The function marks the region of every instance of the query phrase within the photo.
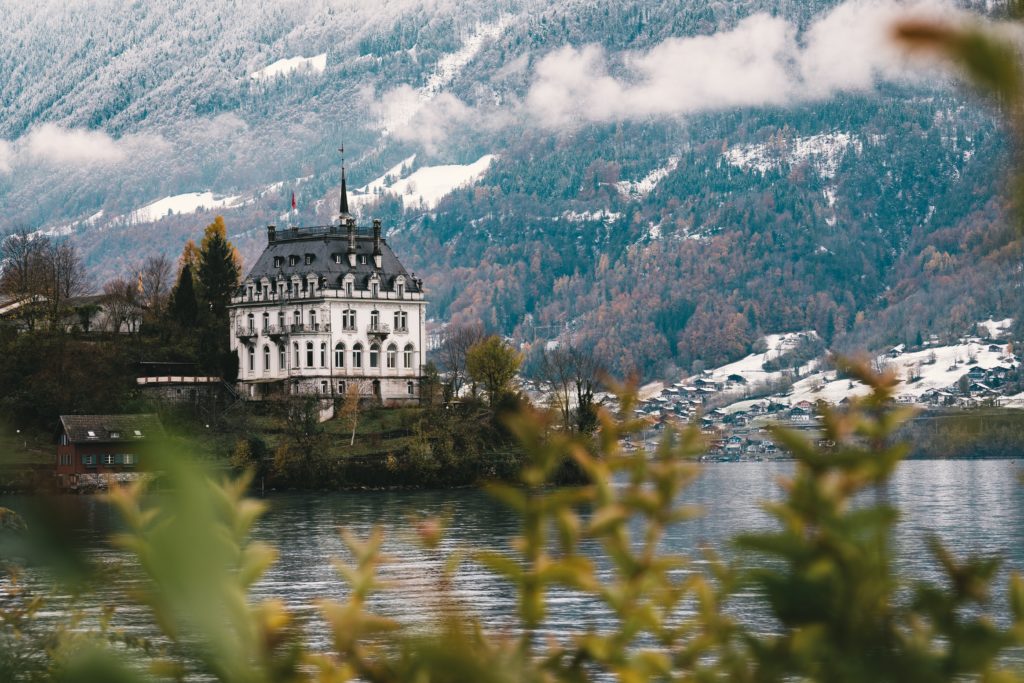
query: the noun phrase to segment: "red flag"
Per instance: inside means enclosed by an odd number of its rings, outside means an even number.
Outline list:
[[[292,191],[291,200],[291,207],[293,211],[297,208],[296,199],[294,191]]]

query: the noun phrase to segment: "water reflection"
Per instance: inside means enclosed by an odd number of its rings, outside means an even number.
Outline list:
[[[518,519],[484,492],[473,490],[408,492],[351,492],[313,495],[295,494],[269,496],[270,512],[255,528],[255,536],[280,548],[280,559],[254,589],[254,598],[281,598],[308,623],[312,646],[327,647],[326,627],[319,619],[316,604],[321,599],[343,600],[347,592],[331,561],[348,555],[337,531],[341,526],[365,537],[376,524],[387,531],[385,551],[389,560],[380,573],[392,588],[374,598],[371,608],[428,631],[442,615],[455,610],[472,610],[493,631],[514,627],[515,595],[503,581],[470,561],[463,564],[453,579],[448,601],[442,589],[442,564],[450,553],[475,548],[506,548],[518,529]],[[996,611],[1005,611],[1005,586],[1008,569],[1024,569],[1024,490],[1018,480],[1019,464],[1005,460],[954,461],[912,461],[901,464],[884,494],[903,511],[894,545],[900,572],[919,579],[938,578],[924,540],[935,533],[958,555],[975,552],[1002,554],[1007,560],[998,582]],[[697,483],[684,494],[684,502],[703,507],[703,517],[670,528],[664,550],[697,557],[699,548],[706,545],[728,553],[730,537],[773,524],[760,502],[779,498],[778,478],[792,471],[790,462],[709,463]],[[115,562],[123,556],[103,541],[116,526],[115,514],[98,499],[85,497],[66,501],[78,509],[74,531],[99,559]],[[545,630],[553,634],[604,624],[609,616],[584,597],[564,590],[553,595]],[[448,515],[452,524],[439,552],[426,552],[415,543],[409,521],[412,515]],[[741,617],[771,629],[754,595],[737,599],[733,607]],[[138,610],[133,608],[118,610],[130,629]],[[101,599],[114,599],[119,586],[101,588]],[[8,498],[0,503],[17,509],[26,501]],[[130,571],[118,581],[132,581]]]

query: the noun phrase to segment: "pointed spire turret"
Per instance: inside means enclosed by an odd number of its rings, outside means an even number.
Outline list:
[[[345,224],[346,220],[350,215],[349,210],[347,194],[346,178],[344,156],[344,147],[339,147],[339,151],[342,155],[341,180],[341,190],[340,197],[339,216],[343,225]]]

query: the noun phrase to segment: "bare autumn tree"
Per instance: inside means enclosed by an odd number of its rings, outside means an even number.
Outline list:
[[[108,316],[107,322],[109,331],[116,333],[125,327],[129,332],[133,332],[140,316],[141,309],[138,288],[137,284],[128,279],[122,277],[110,281],[105,284],[103,289]]]
[[[34,327],[40,308],[44,311],[51,325],[57,325],[67,309],[68,300],[86,293],[88,289],[85,268],[73,244],[67,241],[54,241],[45,236],[34,235],[22,229],[5,238],[0,244],[0,293],[7,296],[27,300],[28,304],[23,306],[23,318],[30,329]]]
[[[35,297],[41,297],[44,289],[44,270],[43,266],[44,250],[48,243],[46,238],[34,238],[26,229],[22,228],[7,236],[0,243],[0,294],[13,299],[30,300]],[[34,329],[38,310],[33,301],[27,301],[19,310],[19,315],[29,329]]]
[[[151,317],[157,317],[163,314],[166,307],[170,290],[172,285],[173,263],[166,255],[161,254],[157,256],[150,256],[144,261],[138,272],[141,302]]]
[[[478,323],[469,325],[455,326],[449,326],[446,330],[441,344],[440,359],[443,366],[448,375],[449,398],[457,397],[468,378],[466,367],[466,359],[469,349],[486,338],[486,334],[482,325]]]
[[[5,236],[0,245],[0,292],[8,296],[17,296],[37,292],[40,288],[38,267],[41,259],[40,248],[45,242],[45,238],[34,240],[25,228]]]
[[[42,248],[43,258],[44,288],[42,294],[46,298],[48,315],[52,324],[57,324],[66,310],[70,299],[85,294],[88,290],[85,268],[73,244],[66,241],[49,242]]]
[[[596,415],[593,397],[604,368],[593,352],[574,345],[561,345],[556,348],[543,350],[540,372],[542,379],[551,386],[556,405],[562,418],[564,429],[591,432],[596,425]]]

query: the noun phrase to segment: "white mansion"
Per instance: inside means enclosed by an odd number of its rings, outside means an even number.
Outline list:
[[[232,351],[236,350],[240,360],[239,385],[244,396],[259,398],[288,393],[345,394],[354,384],[362,393],[387,403],[417,401],[425,349],[424,316],[427,303],[420,279],[411,278],[381,235],[381,222],[374,219],[372,229],[357,227],[348,210],[343,168],[339,225],[282,229],[268,225],[268,245],[242,283],[229,308]]]

